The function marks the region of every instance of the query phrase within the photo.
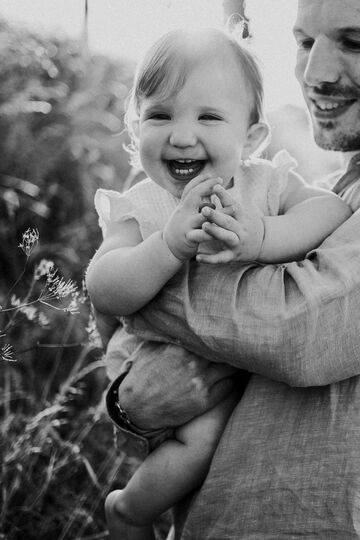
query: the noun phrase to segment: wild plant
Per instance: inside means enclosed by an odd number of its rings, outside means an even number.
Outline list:
[[[0,368],[2,396],[0,401],[1,423],[0,429],[1,473],[0,539],[5,540],[47,540],[51,538],[64,540],[106,538],[107,534],[102,505],[106,495],[116,479],[121,481],[124,464],[124,453],[114,448],[112,427],[104,411],[102,396],[106,383],[104,364],[99,347],[99,339],[85,291],[79,289],[72,280],[61,277],[53,262],[44,258],[32,265],[39,246],[39,235],[37,229],[28,229],[23,233],[19,248],[24,256],[24,268],[5,296],[2,292],[0,312],[1,328]],[[40,381],[35,384],[36,374],[23,359],[31,351],[32,359],[36,350],[56,351],[50,371],[39,370]],[[59,344],[38,342],[39,328],[43,337],[46,329],[61,324],[59,317],[68,318],[64,327],[65,341]],[[83,341],[79,343],[68,343],[74,325],[82,324],[79,318],[87,322],[83,330]],[[77,356],[64,375],[61,363],[65,350],[78,348]]]

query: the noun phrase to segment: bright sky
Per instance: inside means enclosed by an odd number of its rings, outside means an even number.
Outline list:
[[[93,51],[107,54],[113,57],[127,57],[137,60],[154,40],[169,29],[181,26],[195,29],[200,26],[222,26],[222,0],[88,0],[89,10],[89,46]],[[302,104],[302,98],[293,74],[293,69],[295,58],[295,45],[290,31],[295,18],[296,0],[247,0],[247,13],[251,20],[251,27],[254,38],[250,46],[256,53],[264,69],[266,102],[268,109],[287,103]],[[76,37],[81,35],[83,25],[85,0],[0,0],[0,17],[47,34],[56,33]]]

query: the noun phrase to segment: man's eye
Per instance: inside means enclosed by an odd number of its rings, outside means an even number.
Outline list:
[[[351,39],[344,39],[343,42],[343,47],[350,50],[356,51],[360,51],[360,41]]]
[[[303,39],[297,41],[297,45],[299,49],[308,50],[309,50],[312,48],[314,41],[315,40],[309,39]]]

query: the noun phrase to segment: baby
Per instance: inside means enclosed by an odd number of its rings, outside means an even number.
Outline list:
[[[272,162],[254,157],[265,145],[269,129],[262,119],[262,78],[254,58],[236,40],[219,30],[207,29],[195,34],[183,31],[173,31],[162,37],[150,50],[137,70],[128,113],[129,125],[134,150],[138,151],[141,164],[148,177],[123,194],[104,190],[97,191],[95,202],[103,230],[104,240],[91,262],[87,274],[87,286],[95,308],[106,315],[123,317],[125,322],[156,295],[169,280],[194,258],[199,263],[224,263],[229,261],[275,263],[300,259],[350,216],[350,211],[346,204],[332,193],[307,185],[292,169],[295,163],[283,153]],[[179,427],[150,453],[123,490],[116,490],[108,496],[106,506],[110,537],[135,540],[152,538],[151,525],[155,518],[201,484],[205,477],[220,436],[237,400],[236,391],[204,414]],[[123,357],[142,343],[138,338],[122,329],[112,338]],[[234,223],[232,200],[238,201],[244,210],[241,219]],[[212,205],[221,211],[217,225],[207,220]]]

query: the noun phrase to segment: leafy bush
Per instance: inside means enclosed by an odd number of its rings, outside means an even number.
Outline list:
[[[38,229],[46,250],[50,250],[56,257],[70,263],[72,273],[80,274],[100,237],[93,205],[93,195],[98,186],[120,189],[130,171],[127,155],[122,146],[127,139],[123,132],[123,109],[132,76],[132,66],[126,63],[116,64],[104,57],[83,55],[78,43],[43,38],[22,30],[13,30],[4,21],[0,26],[0,149],[2,158],[0,164],[0,219],[3,248],[0,263],[0,273],[10,283],[17,269],[15,260],[7,261],[8,254],[24,230],[29,227]]]
[[[0,149],[2,158],[0,162],[0,304],[1,470],[0,540],[94,539],[107,537],[103,511],[104,496],[114,483],[121,485],[124,481],[124,454],[113,449],[113,432],[104,410],[102,395],[107,383],[100,348],[88,338],[93,335],[89,303],[81,284],[85,268],[101,238],[93,205],[94,192],[100,186],[120,190],[134,175],[122,145],[128,141],[123,131],[124,102],[131,81],[133,66],[125,62],[116,64],[104,57],[87,55],[76,42],[42,37],[0,22]]]

